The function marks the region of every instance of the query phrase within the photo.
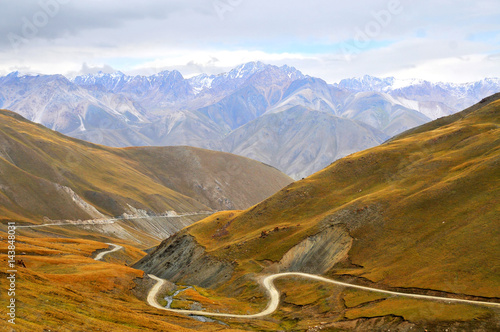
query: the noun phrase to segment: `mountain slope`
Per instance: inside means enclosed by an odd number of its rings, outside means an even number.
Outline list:
[[[310,110],[301,106],[297,106],[280,112],[267,114],[241,127],[234,131],[224,139],[222,150],[241,155],[272,165],[288,174],[293,178],[300,179],[325,167],[333,161],[362,149],[370,148],[379,144],[389,137],[381,132],[363,123],[337,117],[323,112]]]
[[[431,121],[431,119],[419,112],[404,106],[388,95],[382,93],[372,92],[361,92],[353,95],[346,99],[345,105],[342,115],[343,117],[359,121],[366,123],[390,136],[393,136],[407,130]]]
[[[40,221],[44,216],[53,219],[90,219],[106,216],[116,216],[139,209],[160,213],[170,210],[181,212],[194,212],[213,209],[242,208],[254,205],[292,181],[275,169],[255,161],[224,153],[211,152],[193,148],[147,148],[117,149],[96,145],[73,139],[34,124],[9,111],[0,111],[0,160],[1,210],[4,217]],[[232,173],[222,173],[220,164],[234,171],[234,179]]]
[[[266,99],[254,87],[248,86],[234,93],[217,103],[197,110],[224,129],[225,133],[228,133],[233,130],[264,114],[268,106]],[[240,112],[243,108],[246,112]]]
[[[13,73],[0,79],[0,107],[11,109],[30,120],[65,134],[96,130],[96,129],[113,130],[133,127],[139,125],[145,121],[142,109],[131,100],[123,96],[94,89],[87,90],[71,82],[62,75],[19,76],[18,73]]]
[[[306,78],[295,80],[284,92],[281,100],[270,108],[269,112],[278,112],[294,106],[302,106],[314,110],[330,113],[337,115],[339,106],[340,98],[332,94],[332,90],[325,81],[316,78],[306,77]]]
[[[428,124],[400,136],[380,146],[348,156],[306,179],[292,184],[267,200],[245,211],[220,213],[194,224],[164,243],[135,266],[149,272],[175,280],[216,288],[224,294],[238,297],[248,301],[250,297],[241,287],[251,287],[255,273],[268,273],[284,271],[299,271],[322,274],[382,288],[397,289],[425,293],[492,298],[500,298],[498,252],[500,246],[499,214],[500,110],[499,94],[468,110]],[[318,321],[324,320],[325,301],[346,320],[398,316],[419,326],[463,326],[457,329],[476,330],[485,322],[498,328],[498,317],[491,310],[475,314],[472,307],[437,305],[423,301],[408,301],[342,291],[328,300],[310,300],[304,297],[304,292],[315,299],[324,298],[301,282],[291,281],[282,285],[287,299],[300,289],[298,298],[285,301],[294,305],[274,317],[282,319],[311,320],[296,311],[299,302],[309,310],[322,303],[315,313]],[[197,253],[197,260],[188,265],[177,266],[173,258],[181,256],[179,242],[188,243]]]
[[[220,210],[235,209],[240,209],[257,204],[272,194],[289,184],[292,180],[287,176],[271,166],[246,158],[232,154],[189,147],[145,147],[143,148],[127,148],[118,152],[121,156],[140,164],[140,170],[152,177],[158,183],[189,197],[193,198],[212,209]]]

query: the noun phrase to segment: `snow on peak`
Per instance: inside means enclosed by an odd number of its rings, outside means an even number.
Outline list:
[[[251,62],[244,64],[241,65],[235,68],[228,73],[226,74],[228,78],[235,79],[247,78],[256,73],[260,71],[265,69],[268,65],[265,64],[259,61],[257,62]]]
[[[289,78],[296,79],[301,79],[305,77],[303,73],[295,68],[287,65],[282,65],[284,66],[279,67],[280,70],[286,73]]]
[[[425,81],[421,79],[394,79],[393,77],[393,81],[390,87],[391,90],[394,90],[403,88],[411,86],[425,84],[426,81]]]
[[[120,71],[111,73],[107,73],[100,71],[94,74],[89,74],[77,76],[71,80],[74,83],[81,85],[91,85],[100,84],[105,86],[112,85],[116,85],[118,81],[127,80],[131,78]]]
[[[196,95],[205,89],[210,89],[214,80],[217,77],[214,75],[201,74],[201,75],[196,76],[189,79],[188,81],[192,88]]]

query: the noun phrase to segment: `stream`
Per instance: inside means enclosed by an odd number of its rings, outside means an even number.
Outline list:
[[[169,296],[166,296],[163,298],[167,301],[167,305],[164,307],[167,309],[171,309],[171,305],[175,296],[176,296],[180,293],[184,291],[189,289],[193,289],[193,286],[189,286],[189,287],[175,291],[173,295]]]

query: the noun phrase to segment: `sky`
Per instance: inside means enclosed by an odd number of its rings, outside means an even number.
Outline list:
[[[0,0],[0,76],[17,70],[23,73],[62,74],[70,77],[88,73],[121,71],[131,75],[151,75],[164,70],[179,70],[186,78],[202,73],[217,74],[251,61],[261,61],[269,64],[294,66],[305,74],[322,78],[331,84],[345,78],[369,75],[381,77],[418,78],[433,81],[468,82],[490,77],[500,77],[500,2],[496,0],[419,0],[363,0],[349,1],[315,0],[108,0]]]

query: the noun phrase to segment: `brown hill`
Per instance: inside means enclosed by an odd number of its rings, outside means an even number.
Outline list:
[[[179,213],[212,210],[248,208],[271,195],[293,180],[275,169],[259,162],[229,154],[185,147],[139,148],[117,149],[91,144],[68,137],[28,121],[12,112],[1,110],[0,115],[0,213],[4,218],[28,222],[39,222],[45,217],[55,220],[66,219],[87,219],[132,213],[138,209],[159,214],[171,210]]]
[[[500,243],[499,214],[500,180],[500,96],[496,95],[461,113],[435,121],[406,133],[380,146],[348,156],[306,179],[292,184],[267,200],[245,211],[220,213],[194,224],[163,243],[157,250],[140,261],[136,267],[171,280],[210,287],[227,296],[235,296],[246,303],[255,301],[255,274],[288,271],[299,271],[321,274],[382,288],[403,289],[412,292],[490,298],[500,298],[500,266],[498,262]],[[374,328],[370,322],[387,327],[410,322],[420,328],[453,328],[482,331],[498,325],[498,315],[488,309],[376,296],[367,292],[331,290],[327,287],[310,287],[310,282],[292,280],[281,284],[285,299],[282,309],[273,316],[289,328],[301,330],[327,318],[333,328],[364,326]],[[192,257],[189,264],[176,264]],[[260,297],[263,309],[265,297]]]

